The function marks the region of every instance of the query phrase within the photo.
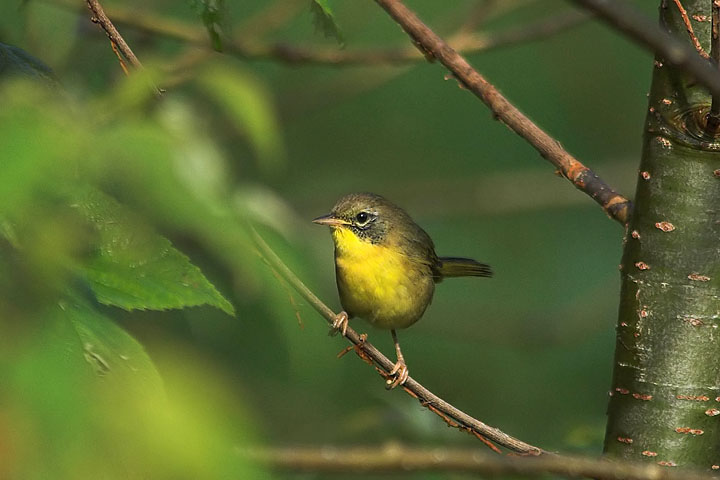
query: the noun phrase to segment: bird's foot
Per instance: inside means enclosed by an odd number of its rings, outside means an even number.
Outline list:
[[[333,336],[340,332],[345,337],[348,326],[349,320],[348,314],[344,311],[337,314],[331,326],[329,333],[329,335]]]
[[[360,343],[353,347],[357,355],[366,363],[370,365],[374,363],[372,359],[364,350],[364,345],[367,340],[367,333],[363,333],[359,335]]]
[[[360,344],[359,342],[357,345],[352,345],[347,347],[338,353],[337,356],[338,359],[342,357],[349,352],[354,350],[355,352],[362,360],[370,365],[373,365],[373,361],[371,357],[363,350],[365,342],[367,341],[367,333],[363,333],[359,335]]]
[[[386,389],[393,389],[404,384],[407,380],[409,376],[409,370],[403,358],[399,358],[389,373],[389,376],[386,381]]]

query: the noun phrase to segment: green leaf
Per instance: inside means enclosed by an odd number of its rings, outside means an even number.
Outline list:
[[[40,82],[30,81],[10,81],[0,89],[0,154],[0,213],[11,217],[32,207],[38,196],[47,196],[56,190],[56,186],[74,175],[77,170],[78,160],[86,157],[82,146],[84,134],[77,126],[80,122],[68,121],[68,109],[66,104],[62,116],[59,111],[57,94]],[[8,51],[2,52],[5,47],[0,43],[0,70],[3,69],[2,58]],[[29,62],[25,68],[31,69]]]
[[[194,0],[194,7],[196,12],[201,18],[211,40],[213,49],[222,53],[222,47],[221,34],[223,33],[227,11],[226,5],[224,0]]]
[[[335,38],[339,45],[344,46],[344,39],[341,31],[335,19],[334,13],[329,5],[328,0],[312,0],[310,7],[314,19],[314,23],[317,29],[321,30],[326,37],[331,37]]]
[[[193,265],[186,256],[172,246],[169,240],[153,231],[112,198],[96,190],[87,189],[76,205],[95,227],[99,237],[99,246],[93,257],[83,268],[91,287],[99,302],[128,310],[139,309],[161,310],[203,305],[209,305],[219,308],[230,315],[234,315],[234,308],[203,275],[199,268]]]
[[[84,359],[98,376],[112,379],[112,384],[120,388],[131,388],[145,395],[162,395],[164,390],[162,379],[154,364],[141,345],[130,335],[110,319],[100,313],[84,300],[76,297],[70,297],[59,302],[60,317],[69,322],[78,340]],[[77,347],[68,350],[78,352]]]
[[[225,65],[217,65],[206,69],[198,79],[200,85],[210,98],[216,101],[219,107],[225,110],[236,128],[246,134],[260,162],[260,166],[269,172],[276,172],[283,163],[285,152],[277,119],[275,115],[270,94],[259,80],[242,70],[229,68]]]

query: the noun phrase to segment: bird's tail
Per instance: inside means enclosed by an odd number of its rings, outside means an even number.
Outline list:
[[[490,266],[471,259],[454,257],[440,257],[440,273],[441,277],[458,277],[469,276],[492,277],[492,271]]]

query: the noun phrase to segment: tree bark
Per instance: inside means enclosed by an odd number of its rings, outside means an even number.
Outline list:
[[[645,128],[643,153],[639,172],[633,216],[627,228],[621,269],[622,283],[613,378],[604,451],[609,455],[631,460],[645,460],[667,466],[687,466],[720,472],[720,258],[720,142],[705,132],[705,119],[710,107],[711,96],[689,76],[666,64],[663,58],[656,58]],[[711,0],[683,0],[683,5],[703,50],[710,52],[711,18]],[[678,38],[692,42],[675,0],[663,0],[660,7],[660,24]]]

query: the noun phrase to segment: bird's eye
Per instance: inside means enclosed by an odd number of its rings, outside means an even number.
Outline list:
[[[369,220],[369,214],[366,212],[361,212],[356,215],[356,221],[357,225],[362,226],[366,224]]]

